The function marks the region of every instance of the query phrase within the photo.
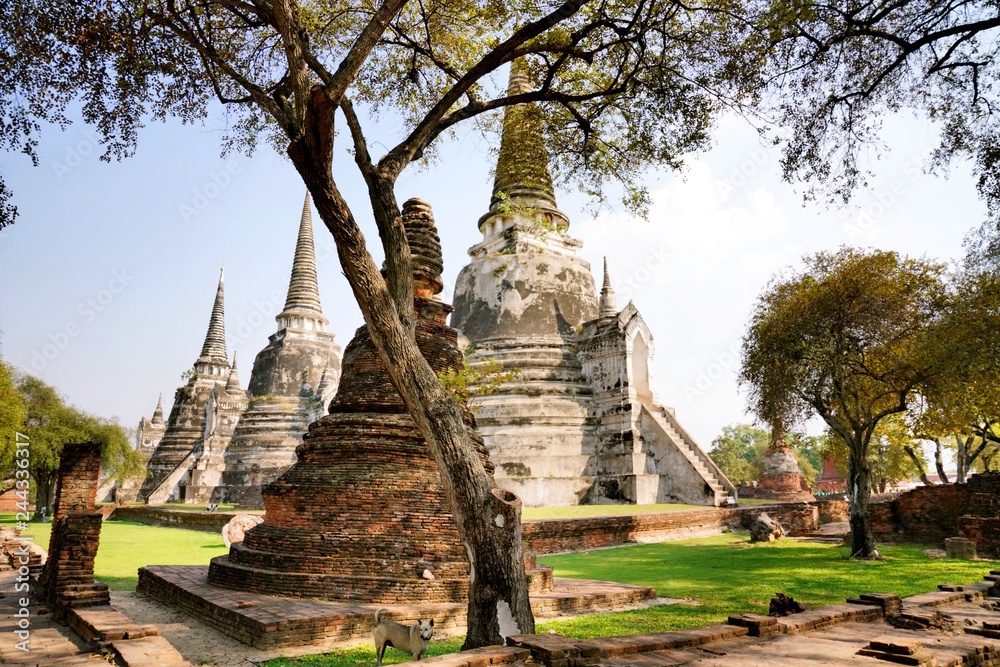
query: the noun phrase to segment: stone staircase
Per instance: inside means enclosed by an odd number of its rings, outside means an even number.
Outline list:
[[[684,456],[712,490],[715,498],[715,506],[725,504],[728,497],[736,497],[737,493],[736,488],[706,453],[702,450],[688,433],[680,425],[670,411],[659,405],[650,406],[642,405],[642,414],[650,417]]]
[[[168,501],[174,489],[184,475],[194,466],[198,459],[200,454],[200,450],[192,450],[165,478],[151,490],[144,500],[148,504],[162,504]]]

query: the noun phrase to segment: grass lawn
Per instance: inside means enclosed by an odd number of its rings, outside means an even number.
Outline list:
[[[109,521],[102,524],[99,549],[95,564],[95,575],[98,580],[107,583],[112,590],[134,590],[137,583],[137,571],[139,567],[152,564],[173,565],[207,565],[212,557],[228,553],[219,534],[169,527],[157,527],[122,521]],[[32,536],[34,541],[47,550],[52,523],[32,524],[23,534]],[[14,514],[0,514],[0,524],[11,525],[14,521]]]
[[[534,508],[526,508],[522,510],[522,519],[529,520],[560,519],[615,515],[631,515],[678,511],[710,509],[704,505],[677,504],[659,504],[639,505],[617,504],[585,505],[562,507]]]
[[[547,557],[538,560],[554,568],[556,576],[606,580],[653,586],[662,597],[693,598],[699,605],[667,605],[626,612],[580,616],[566,620],[539,623],[537,632],[552,630],[576,638],[661,632],[723,621],[730,614],[745,612],[767,613],[768,601],[777,592],[785,592],[809,608],[837,603],[862,592],[889,592],[907,596],[934,589],[938,583],[967,583],[980,580],[997,563],[986,561],[975,562],[928,558],[918,546],[880,546],[887,559],[877,562],[848,561],[848,550],[840,546],[787,540],[765,545],[751,545],[746,535],[731,534],[711,537]],[[270,667],[314,666],[331,667],[351,667],[374,664],[373,647],[364,646],[320,655],[276,659],[265,663]],[[430,656],[460,649],[461,639],[432,642]],[[389,650],[386,655],[393,663],[408,660],[408,655]]]
[[[534,508],[525,508],[522,512],[523,519],[530,520],[562,519],[601,516],[634,515],[642,514],[681,511],[713,509],[711,506],[675,503],[676,504],[657,504],[639,505],[617,504],[583,505],[564,507]],[[776,504],[780,505],[781,501],[758,499],[739,499],[739,506],[752,506]]]

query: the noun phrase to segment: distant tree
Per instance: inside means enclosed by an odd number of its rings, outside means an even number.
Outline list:
[[[747,482],[759,480],[762,469],[761,459],[770,444],[770,435],[768,431],[749,424],[737,424],[724,426],[720,435],[713,440],[709,455],[730,480],[737,485]]]
[[[939,360],[932,353],[928,333],[947,300],[941,265],[901,257],[894,252],[862,251],[845,248],[835,253],[822,252],[807,258],[801,274],[776,278],[759,298],[743,341],[741,383],[749,388],[750,408],[762,422],[792,424],[816,414],[847,444],[853,558],[880,558],[868,521],[868,500],[873,480],[870,445],[878,425],[888,416],[906,411],[920,386],[938,372]]]
[[[23,428],[26,415],[24,403],[16,385],[16,377],[14,369],[0,359],[0,471],[9,471],[13,459],[16,440],[16,433]]]
[[[954,449],[957,468],[957,480],[960,484],[983,452],[1000,444],[1000,316],[1000,275],[969,257],[953,282],[954,296],[938,327],[940,350],[951,362],[949,367],[925,387],[921,407],[916,417],[918,430],[937,443],[938,451],[944,446]]]
[[[40,519],[43,511],[51,516],[56,473],[64,444],[73,442],[99,442],[102,446],[102,467],[108,475],[121,480],[141,473],[144,463],[143,457],[133,447],[125,429],[115,422],[88,414],[66,404],[56,390],[33,376],[25,375],[19,378],[17,387],[26,408],[24,430],[29,442],[29,467],[36,507],[34,519]]]
[[[926,483],[926,464],[920,442],[915,438],[904,414],[900,413],[887,418],[880,423],[872,442],[871,460],[874,491],[886,493],[890,485],[896,482],[907,481],[919,476]]]

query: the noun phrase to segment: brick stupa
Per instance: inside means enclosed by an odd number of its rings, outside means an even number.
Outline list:
[[[815,500],[808,483],[802,474],[795,451],[786,444],[783,436],[777,436],[765,454],[764,463],[764,471],[752,497],[760,499],[771,499],[779,501],[811,502]]]
[[[423,603],[464,602],[468,594],[469,565],[440,482],[438,467],[390,379],[366,328],[362,326],[345,350],[340,388],[326,416],[311,425],[297,453],[297,462],[262,492],[266,515],[264,523],[248,531],[243,542],[232,545],[229,555],[212,559],[208,583],[226,588],[279,595],[393,604],[416,601]],[[440,245],[429,205],[413,198],[403,205],[403,218],[413,258],[417,341],[422,353],[437,372],[461,367],[456,331],[445,324],[451,307],[439,301],[442,267]],[[469,433],[492,476],[482,439],[474,433],[471,413],[467,413]]]

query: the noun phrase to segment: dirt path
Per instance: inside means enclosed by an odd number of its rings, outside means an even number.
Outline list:
[[[297,647],[268,651],[258,650],[234,639],[184,613],[161,604],[140,593],[132,591],[111,591],[112,605],[134,621],[141,624],[151,623],[158,626],[161,634],[194,666],[233,667],[247,667],[260,664],[269,659],[282,656],[292,656],[319,653],[335,648],[320,646]],[[342,648],[347,645],[340,643],[336,648]]]

